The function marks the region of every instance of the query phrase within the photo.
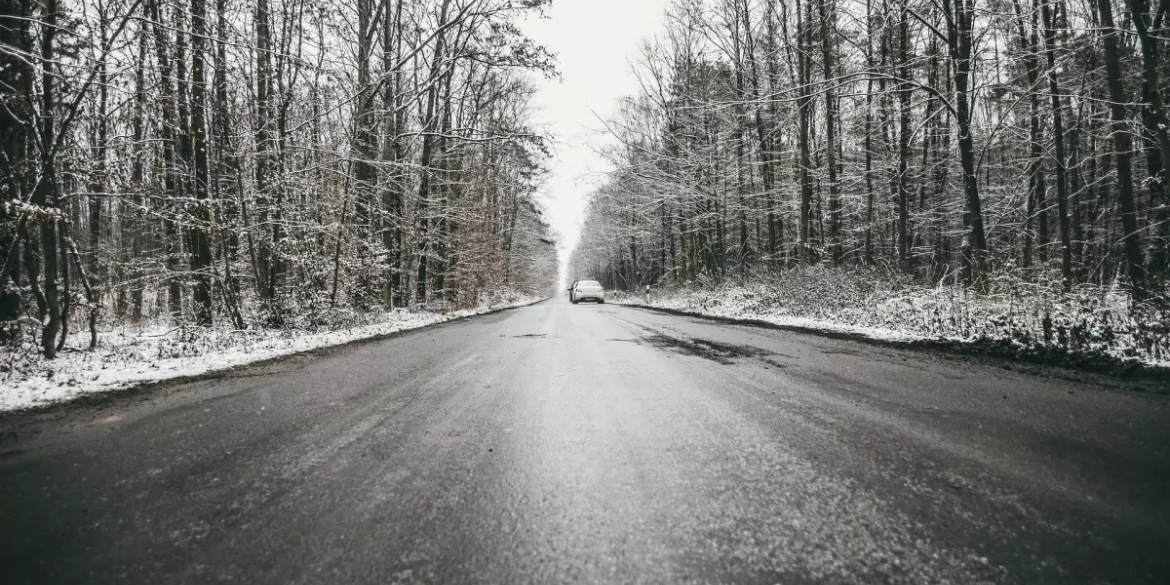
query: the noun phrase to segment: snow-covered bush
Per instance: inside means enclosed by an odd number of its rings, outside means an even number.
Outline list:
[[[1170,294],[1135,308],[1126,292],[1115,288],[1084,285],[1066,293],[1057,286],[1043,286],[1008,277],[993,279],[987,291],[978,293],[960,286],[923,287],[880,272],[815,267],[796,269],[741,285],[691,286],[652,291],[649,302],[654,306],[724,317],[760,320],[803,326],[835,326],[863,333],[997,345],[1008,351],[1067,357],[1134,359],[1149,363],[1170,362]],[[642,297],[629,297],[623,302],[644,303]]]
[[[482,294],[480,303],[468,309],[440,311],[433,308],[359,311],[349,306],[330,307],[327,298],[303,304],[302,311],[290,312],[279,327],[234,328],[222,320],[214,327],[176,326],[166,320],[134,324],[101,322],[98,347],[88,350],[88,331],[74,326],[63,351],[53,360],[44,359],[38,343],[39,324],[29,320],[15,341],[0,346],[0,411],[39,405],[80,395],[182,376],[189,376],[289,354],[375,337],[501,308],[526,304],[541,299],[502,288]]]

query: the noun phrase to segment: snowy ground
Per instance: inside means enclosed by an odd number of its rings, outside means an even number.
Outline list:
[[[847,334],[891,342],[939,342],[977,345],[1003,355],[1027,356],[1074,365],[1090,363],[1123,366],[1128,363],[1170,369],[1170,324],[1164,314],[1133,314],[1124,295],[1098,291],[1076,294],[1018,294],[977,295],[951,288],[891,288],[826,272],[815,272],[772,282],[652,291],[650,295],[616,295],[615,302],[731,319],[759,321],[785,327]]]
[[[773,313],[764,313],[752,311],[743,303],[737,303],[731,300],[712,304],[708,295],[702,297],[676,293],[664,294],[660,292],[647,296],[622,295],[613,302],[618,304],[651,307],[715,317],[748,321],[759,321],[780,326],[818,331],[856,335],[878,340],[897,342],[919,341],[928,338],[903,331],[886,328],[845,324],[828,320]]]
[[[44,360],[30,343],[19,351],[0,351],[0,412],[28,408],[72,399],[81,395],[125,388],[144,383],[196,375],[277,357],[389,334],[501,309],[527,305],[540,301],[538,297],[515,297],[474,309],[444,313],[396,311],[365,317],[365,323],[352,327],[328,330],[270,329],[238,330],[223,328],[206,329],[194,327],[179,328],[157,324],[140,327],[124,326],[99,331],[99,348],[87,352],[89,331],[77,332],[70,336],[66,349],[53,360]]]

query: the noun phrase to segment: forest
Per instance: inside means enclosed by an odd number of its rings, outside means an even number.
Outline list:
[[[1123,290],[1139,301],[1164,297],[1170,269],[1170,212],[1165,174],[1170,166],[1170,136],[1163,99],[1170,62],[1163,54],[1167,4],[1133,0],[1115,4],[1108,0],[678,0],[657,37],[645,43],[635,66],[642,88],[607,125],[617,144],[607,154],[617,169],[595,193],[572,271],[597,274],[610,287],[629,290],[683,283],[741,280],[808,265],[873,270],[887,277],[931,285],[956,284],[987,291],[1005,278],[1024,283],[1043,283],[1066,292],[1094,285]]]
[[[551,56],[521,33],[516,23],[547,0],[358,0],[342,3],[266,0],[1,0],[0,10],[0,275],[0,343],[34,343],[46,359],[64,348],[70,331],[89,331],[89,347],[98,344],[102,326],[161,321],[183,327],[273,328],[320,326],[339,312],[472,307],[505,293],[544,295],[556,277],[556,240],[533,196],[547,173],[548,143],[531,123],[533,79],[556,74]]]

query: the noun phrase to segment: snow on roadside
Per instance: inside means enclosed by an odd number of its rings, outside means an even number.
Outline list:
[[[1005,299],[994,296],[961,296],[943,289],[855,290],[847,281],[834,280],[834,275],[810,274],[795,284],[758,283],[653,291],[648,298],[641,295],[615,295],[615,303],[664,309],[719,318],[770,323],[778,326],[836,334],[847,334],[886,342],[939,342],[976,346],[1013,357],[1065,355],[1068,362],[1111,360],[1116,364],[1131,364],[1163,369],[1170,368],[1164,320],[1145,318],[1130,314],[1123,301],[1108,297],[1088,307],[1083,300],[1024,298]]]
[[[616,300],[617,304],[665,309],[714,317],[741,320],[759,321],[783,327],[789,327],[831,333],[857,335],[877,340],[895,342],[910,342],[930,339],[925,336],[879,327],[848,325],[820,319],[774,314],[757,314],[746,311],[741,307],[725,305],[704,306],[686,297],[674,296],[665,299],[652,297],[648,300],[634,296],[629,296]]]
[[[664,309],[713,317],[747,321],[756,321],[786,327],[839,334],[857,335],[877,340],[895,342],[910,342],[928,339],[924,336],[887,328],[842,324],[827,320],[779,314],[755,313],[742,306],[732,303],[713,305],[697,301],[697,299],[684,295],[659,296],[652,295],[648,298],[630,295],[614,300],[618,304]]]
[[[515,297],[504,301],[471,309],[440,313],[397,310],[380,314],[371,323],[340,329],[321,331],[290,329],[233,330],[225,328],[178,328],[156,324],[139,328],[130,325],[99,332],[100,344],[94,352],[84,350],[88,343],[88,331],[77,332],[70,336],[66,349],[53,360],[45,360],[27,346],[22,353],[0,350],[0,364],[8,364],[0,370],[0,412],[30,408],[77,398],[82,395],[126,388],[145,383],[198,375],[273,358],[390,334],[502,309],[524,306],[543,300],[538,297]]]

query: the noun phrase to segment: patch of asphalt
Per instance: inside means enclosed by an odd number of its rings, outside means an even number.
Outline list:
[[[903,341],[876,338],[862,334],[828,330],[796,325],[784,325],[758,319],[741,319],[648,305],[618,303],[622,306],[670,315],[690,317],[723,324],[752,327],[812,335],[830,339],[849,341],[895,349],[908,350],[951,358],[976,359],[983,363],[1014,371],[1020,371],[1051,378],[1065,378],[1077,381],[1084,381],[1075,374],[1086,374],[1100,377],[1102,381],[1124,384],[1127,390],[1170,397],[1170,369],[1101,355],[1087,355],[1055,349],[1023,349],[1002,341],[986,340],[964,341],[940,339],[926,339]]]
[[[295,370],[301,362],[330,356],[367,344],[452,325],[468,320],[492,316],[497,314],[547,302],[547,298],[533,303],[499,308],[472,315],[463,316],[432,324],[349,341],[343,343],[301,351],[192,375],[130,385],[126,387],[78,395],[66,400],[39,405],[32,407],[0,412],[0,446],[17,435],[15,429],[34,421],[61,419],[78,411],[97,410],[131,401],[137,404],[166,395],[167,391],[195,382],[233,378],[245,378],[266,375],[279,372],[281,366],[291,366]]]
[[[738,358],[761,357],[771,355],[768,351],[746,345],[727,344],[699,338],[684,339],[656,333],[643,339],[656,347],[670,350],[707,359],[725,365],[732,365]]]
[[[1065,396],[1083,387],[983,370],[951,385],[933,375],[952,368],[929,355],[619,309],[610,314],[550,304],[302,363],[275,376],[197,383],[135,409],[110,409],[111,422],[51,426],[54,444],[11,445],[27,451],[0,458],[0,561],[11,584],[243,581],[247,583],[530,582],[1052,583],[1164,583],[1169,572],[1166,486],[1167,402],[1150,396]],[[646,337],[657,335],[759,345],[798,362],[790,375],[765,372],[746,359],[730,367],[652,347]],[[546,331],[575,342],[511,338]],[[919,367],[878,367],[904,357]],[[1003,403],[1010,384],[1023,400]]]

